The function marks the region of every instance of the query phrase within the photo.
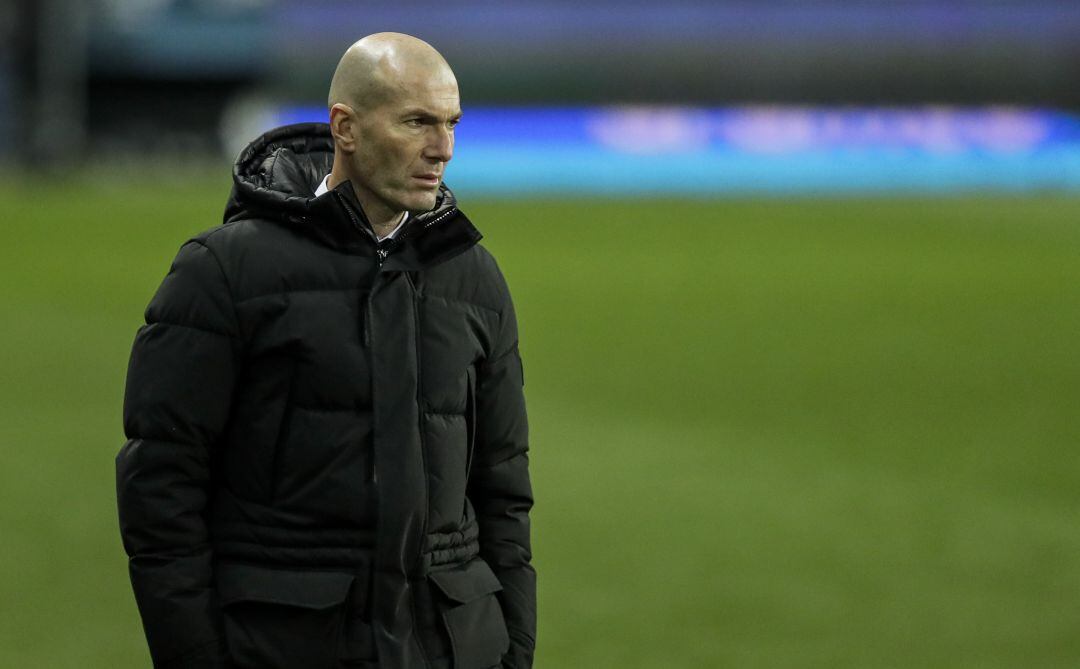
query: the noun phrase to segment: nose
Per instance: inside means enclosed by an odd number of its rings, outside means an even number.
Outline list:
[[[431,160],[445,163],[450,161],[453,155],[454,139],[454,135],[453,128],[442,125],[434,125],[425,152],[425,157]]]

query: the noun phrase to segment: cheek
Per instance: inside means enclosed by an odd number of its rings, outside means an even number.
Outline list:
[[[370,149],[365,149],[355,151],[351,157],[351,165],[353,173],[367,181],[377,170],[377,162],[375,157]]]
[[[381,146],[373,147],[371,158],[371,164],[378,165],[380,169],[396,173],[405,170],[411,162],[409,155],[405,149],[399,145],[393,146]]]
[[[422,150],[422,143],[411,137],[369,137],[353,155],[355,173],[361,176],[372,187],[378,190],[411,189],[413,185],[410,180],[418,159]]]
[[[357,151],[354,155],[354,171],[369,187],[378,189],[393,185],[399,179],[395,176],[400,170],[379,147],[373,147],[369,145],[365,151]]]

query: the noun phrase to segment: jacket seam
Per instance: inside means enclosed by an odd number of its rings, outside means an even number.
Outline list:
[[[481,366],[489,366],[497,364],[501,362],[512,354],[518,350],[518,341],[515,341],[507,351],[494,358],[487,359],[481,362]]]
[[[365,414],[371,414],[372,410],[369,408],[345,407],[320,407],[303,405],[294,403],[292,406],[294,410],[299,410],[316,413],[342,413]]]
[[[413,310],[415,333],[416,376],[417,380],[416,400],[417,408],[422,415],[425,410],[424,405],[422,377],[421,371],[423,366],[422,345],[423,325],[420,312],[420,300],[421,296],[417,288],[417,284],[411,272],[404,272],[405,276],[413,295]],[[424,479],[424,483],[422,487],[423,499],[419,508],[423,509],[421,532],[421,549],[423,544],[423,537],[427,535],[430,524],[431,482],[431,476],[428,464],[427,441],[425,437],[425,430],[419,429],[420,447],[420,461]],[[416,597],[409,597],[411,624],[415,626],[418,619]],[[424,661],[428,663],[427,650],[423,642],[417,639],[417,646]]]
[[[507,457],[493,462],[481,464],[480,467],[486,469],[491,469],[506,463],[515,458],[525,456],[528,451],[527,447],[526,449],[517,450]]]
[[[519,339],[515,339],[506,351],[496,357],[484,359],[478,366],[489,367],[500,362],[516,351],[518,350]],[[495,341],[501,343],[506,326],[508,320],[506,310],[504,309],[499,311],[499,319],[498,334]]]
[[[212,552],[211,544],[207,542],[203,542],[193,547],[185,546],[185,550],[145,551],[137,552],[128,556],[130,561],[141,558],[163,558],[176,559],[196,557]]]
[[[496,342],[502,342],[503,340],[507,321],[505,309],[500,310],[498,315],[499,319],[499,329]],[[512,346],[505,353],[494,358],[493,362],[500,360],[511,351],[513,350],[514,346]]]
[[[217,525],[222,527],[234,525],[251,526],[274,530],[284,530],[291,531],[295,529],[286,525],[273,525],[247,520],[242,522],[238,521],[231,521],[218,523]],[[356,544],[346,544],[342,545],[334,544],[324,544],[321,548],[351,547]],[[228,540],[239,543],[256,543],[243,539],[239,538],[235,539]],[[341,532],[345,534],[353,534],[353,531],[337,529],[328,531]]]
[[[274,184],[274,180],[273,178],[275,165],[280,155],[280,150],[273,150],[271,157],[272,159],[270,164],[265,172],[267,180],[265,185],[263,187],[268,190],[271,190]]]
[[[351,287],[317,288],[302,288],[274,291],[245,297],[236,300],[236,304],[243,304],[258,299],[269,297],[299,293],[330,292],[361,292],[365,289],[349,286]]]
[[[244,304],[253,300],[274,296],[298,293],[319,292],[363,292],[364,289],[351,286],[345,287],[311,288],[300,288],[267,292],[235,299],[237,305]],[[451,297],[437,293],[424,292],[420,295],[422,299],[434,298],[443,300],[449,303],[458,304],[473,307],[494,313],[501,316],[501,309],[463,299]]]
[[[146,326],[161,325],[190,329],[209,334],[212,334],[230,339],[235,339],[238,337],[233,334],[199,326],[181,323],[173,321],[159,319],[155,319]]]
[[[231,546],[240,545],[257,547],[261,549],[272,549],[314,551],[350,551],[373,552],[375,548],[375,543],[323,543],[300,546],[281,543],[271,543],[263,541],[254,541],[242,539],[227,539],[222,541]],[[235,562],[240,561],[251,562],[248,560],[241,560],[215,550],[216,561]],[[259,563],[250,564],[266,566],[268,568],[295,569],[301,571],[309,569],[309,566],[293,567],[274,567],[272,563]],[[288,529],[282,527],[251,524],[255,527],[276,530]],[[333,569],[333,566],[318,568]],[[310,569],[316,569],[313,564]],[[233,523],[234,527],[239,523]]]
[[[444,295],[434,292],[424,291],[420,296],[425,299],[431,297],[443,300],[449,303],[460,304],[474,307],[499,314],[501,314],[501,309],[497,307],[493,307],[467,300]]]
[[[129,440],[137,440],[154,442],[177,445],[188,447],[194,447],[207,448],[207,443],[202,440],[196,440],[192,441],[173,438],[160,438],[152,436],[146,436],[145,432],[134,430],[126,435]]]
[[[238,313],[236,309],[236,296],[223,265],[217,254],[211,247],[198,239],[192,241],[206,249],[214,260],[220,272],[225,285],[233,315],[233,323],[236,333],[235,337],[239,339],[240,331],[239,325],[240,321]]]
[[[228,557],[220,557],[216,562],[233,567],[245,567],[298,574],[320,573],[356,575],[356,570],[343,566],[330,566],[316,565],[299,567],[283,566],[272,563],[256,562],[249,560],[236,559]]]

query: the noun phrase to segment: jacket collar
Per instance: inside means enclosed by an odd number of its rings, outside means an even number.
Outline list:
[[[295,229],[341,252],[364,255],[374,254],[378,243],[348,180],[318,197],[313,196],[315,189],[333,165],[333,142],[327,123],[306,123],[280,127],[263,134],[241,152],[233,168],[233,187],[224,215],[225,222],[251,217],[266,218]],[[481,239],[481,234],[458,208],[453,193],[442,183],[435,205],[431,210],[411,216],[395,239],[381,245],[389,253],[382,269],[416,270],[438,264],[466,250]]]

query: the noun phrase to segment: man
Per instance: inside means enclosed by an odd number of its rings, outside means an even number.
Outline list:
[[[330,124],[298,124],[267,132],[239,155],[224,224],[185,243],[146,312],[130,361],[124,411],[126,442],[116,459],[120,522],[134,589],[155,667],[220,667],[312,669],[347,666],[385,669],[531,667],[535,634],[535,576],[530,560],[527,430],[514,310],[502,275],[442,180],[461,115],[456,77],[430,45],[405,35],[384,32],[359,40],[344,53],[330,86]]]

